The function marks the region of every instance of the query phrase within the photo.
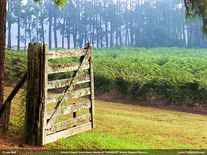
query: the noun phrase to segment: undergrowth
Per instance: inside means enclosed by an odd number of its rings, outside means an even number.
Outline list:
[[[183,49],[174,47],[172,48],[141,48],[123,47],[119,49],[94,48],[93,52],[94,62],[94,70],[95,90],[102,93],[107,93],[115,90],[116,94],[119,94],[123,96],[132,96],[135,98],[141,97],[145,99],[154,95],[160,98],[166,102],[166,104],[174,103],[179,104],[186,104],[193,107],[197,103],[202,104],[206,104],[207,98],[207,53],[206,49]],[[12,80],[17,79],[22,76],[26,69],[26,54],[23,56],[7,50],[6,57],[7,61],[6,66],[6,76],[7,80]],[[77,62],[79,58],[62,58],[50,61],[48,65],[57,65]],[[53,74],[49,76],[49,80],[56,79],[69,78],[72,73],[63,73],[61,74]]]

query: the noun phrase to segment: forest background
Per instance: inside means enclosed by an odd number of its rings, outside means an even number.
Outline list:
[[[14,1],[8,0],[7,21],[7,42],[8,48],[16,44],[18,49],[21,46],[27,47],[28,42],[40,42],[49,44],[49,48],[56,48],[60,47],[65,48],[73,48],[86,46],[87,41],[93,42],[95,47],[105,47],[116,48],[124,46],[143,47],[147,48],[151,47],[185,47],[206,48],[207,42],[202,35],[201,28],[202,23],[201,20],[185,22],[185,9],[183,1],[171,0],[68,0],[68,4],[64,8],[56,7],[56,5],[50,1],[44,1],[41,3],[36,3],[32,1],[28,1],[24,4],[23,1]],[[14,44],[14,39],[17,42]]]
[[[198,20],[187,24],[185,17],[185,9],[183,5],[177,1],[167,0],[119,0],[115,1],[109,0],[78,0],[74,1],[70,0],[65,8],[56,7],[51,1],[43,1],[43,3],[35,3],[32,1],[23,4],[20,2],[8,1],[7,25],[8,29],[8,33],[7,37],[8,47],[11,47],[11,33],[13,24],[17,24],[17,48],[20,48],[20,42],[26,47],[28,42],[39,42],[49,44],[49,48],[83,48],[89,40],[92,42],[94,47],[94,68],[95,90],[102,93],[106,93],[115,90],[115,95],[130,96],[136,98],[141,97],[145,99],[155,96],[162,99],[167,104],[173,103],[176,104],[186,104],[194,107],[197,103],[206,105],[207,101],[207,76],[207,57],[206,52],[207,40],[203,37],[201,29],[202,22]],[[23,55],[16,52],[7,50],[6,55],[6,65],[5,76],[7,81],[17,79],[23,76],[26,69],[27,59],[26,53]],[[79,60],[59,59],[61,60],[51,61],[49,65],[57,65],[64,64]],[[50,80],[67,78],[69,73],[60,75],[51,75]]]

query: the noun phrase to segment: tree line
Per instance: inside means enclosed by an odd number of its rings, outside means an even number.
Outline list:
[[[29,1],[24,5],[19,1],[12,1],[8,0],[7,17],[7,45],[11,47],[11,30],[14,23],[17,23],[17,47],[20,47],[20,43],[23,43],[26,47],[28,42],[40,42],[45,43],[45,37],[48,37],[49,48],[58,48],[58,43],[60,40],[63,48],[79,47],[82,48],[89,41],[93,43],[95,47],[115,47],[115,48],[123,46],[146,47],[146,48],[153,47],[188,47],[203,48],[207,47],[207,42],[204,38],[200,29],[202,22],[201,20],[190,22],[186,22],[185,17],[185,6],[181,3],[171,0],[68,0],[68,4],[63,8],[58,7],[50,1],[44,1],[41,3],[34,3],[33,1]],[[59,31],[61,38],[57,37]],[[47,30],[48,36],[45,35]]]

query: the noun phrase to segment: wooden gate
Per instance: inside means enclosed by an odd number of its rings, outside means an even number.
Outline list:
[[[41,104],[40,118],[41,140],[41,144],[43,145],[47,143],[55,141],[60,138],[67,137],[80,133],[95,127],[94,112],[94,90],[93,71],[92,48],[92,44],[89,42],[87,47],[83,49],[78,49],[59,51],[49,51],[48,45],[43,45],[43,58],[42,71]],[[73,57],[77,57],[80,56],[79,62],[53,66],[49,66],[48,63],[49,60],[62,58]],[[48,81],[48,75],[53,74],[66,72],[73,71],[72,77],[65,79],[61,79],[52,81]],[[89,100],[83,102],[75,103],[69,105],[65,105],[70,99],[83,97],[89,94]],[[63,88],[65,87],[65,89],[62,93],[49,95],[48,90],[52,89]],[[71,118],[60,122],[56,123],[57,117],[67,116],[69,117],[70,112],[73,116]],[[82,88],[74,91],[75,86],[83,83],[89,83],[87,88]],[[87,114],[82,115],[76,117],[76,112],[83,110],[84,109],[89,109]],[[48,110],[49,105],[55,102],[55,108],[51,110]],[[88,75],[82,76],[83,70],[88,70]]]

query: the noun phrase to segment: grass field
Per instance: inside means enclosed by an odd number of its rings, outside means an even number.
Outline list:
[[[205,115],[200,115],[175,111],[158,109],[150,107],[145,107],[133,105],[128,105],[120,103],[107,102],[103,101],[96,101],[96,128],[75,136],[69,138],[65,138],[58,140],[58,142],[47,144],[46,147],[60,149],[207,149],[207,135],[206,130],[207,126],[206,117]]]
[[[65,138],[61,139],[56,142],[47,144],[44,148],[53,149],[207,149],[207,134],[206,130],[207,126],[207,116],[203,115],[181,112],[150,107],[146,107],[142,106],[118,103],[96,100],[95,108],[96,128],[80,134],[69,138]],[[17,123],[18,119],[15,114],[15,117],[11,117],[10,123],[9,138],[13,138],[19,139],[21,134],[16,128],[21,125]],[[16,102],[15,106],[12,106],[12,111],[16,111],[17,103],[20,103],[20,99],[19,102]],[[76,102],[80,101],[85,99],[77,99]],[[0,148],[4,148],[2,145]]]

